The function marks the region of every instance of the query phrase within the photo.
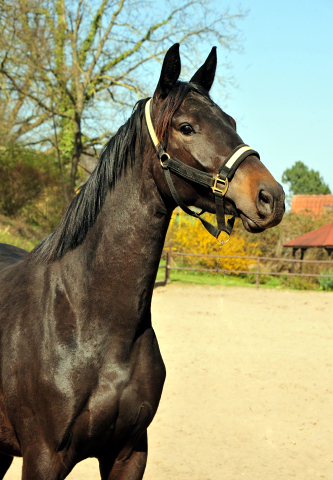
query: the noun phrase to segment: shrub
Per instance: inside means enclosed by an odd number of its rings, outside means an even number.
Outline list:
[[[168,234],[167,240],[172,239],[172,250],[179,252],[201,254],[229,255],[244,256],[256,256],[260,253],[256,242],[250,242],[239,236],[232,234],[231,240],[222,246],[216,239],[209,234],[199,221],[191,217],[176,211],[172,218]],[[229,270],[247,271],[254,260],[232,258],[228,259],[220,259],[205,257],[182,257],[183,266],[202,268]],[[204,218],[213,223],[214,219],[214,215],[205,214]],[[223,232],[220,237],[223,237]]]
[[[332,221],[331,217],[325,214],[321,216],[298,215],[294,213],[287,213],[280,225],[257,234],[252,234],[244,230],[241,220],[236,219],[235,227],[231,236],[230,242],[222,246],[204,229],[200,222],[177,211],[173,215],[167,239],[172,239],[173,251],[188,253],[251,256],[262,256],[274,258],[283,258],[285,261],[261,261],[261,267],[260,284],[277,285],[298,289],[313,289],[318,287],[318,282],[316,278],[307,277],[277,276],[270,276],[268,272],[288,273],[292,271],[292,265],[289,261],[292,257],[292,248],[284,248],[283,244],[289,240],[322,226]],[[250,282],[256,283],[256,261],[243,259],[221,259],[190,257],[180,257],[181,265],[191,267],[243,271],[253,272],[245,277]],[[299,264],[294,264],[294,272],[314,274],[320,274],[325,266],[318,264],[303,264],[301,268]],[[327,254],[324,249],[307,249],[305,257],[309,260],[327,260]],[[321,279],[325,285],[322,289],[331,283],[325,277]],[[205,215],[209,221],[214,222],[214,215]],[[299,258],[299,251],[296,258]],[[173,256],[173,260],[178,258]]]
[[[57,159],[55,155],[42,153],[16,146],[12,146],[5,149],[0,149],[0,213],[11,218],[19,218],[31,224],[43,228],[47,234],[56,227],[64,211],[65,205],[62,189],[61,181]]]
[[[33,227],[22,220],[13,219],[13,220],[0,214],[0,243],[5,243],[9,244],[25,249],[29,251],[33,249],[40,241],[45,235],[44,232],[39,229]]]
[[[292,248],[284,248],[283,244],[290,240],[316,229],[332,221],[332,216],[329,214],[324,214],[320,216],[316,216],[304,214],[286,213],[281,223],[273,228],[270,228],[260,233],[254,235],[246,231],[240,222],[236,222],[234,231],[237,236],[240,236],[246,240],[251,242],[255,239],[261,252],[261,256],[276,258],[292,258]],[[306,258],[310,259],[327,260],[327,254],[324,249],[308,249],[306,253]],[[271,266],[278,268],[279,263],[275,263]],[[281,264],[282,271],[285,267],[283,269]]]
[[[320,285],[320,290],[328,291],[332,291],[333,289],[333,270],[329,269],[331,270],[325,270],[321,273],[324,275],[332,275],[332,277],[320,277],[319,276],[318,281]]]
[[[52,158],[44,154],[22,148],[16,146],[0,150],[0,175],[1,179],[0,186],[0,209],[3,214],[12,217],[16,217],[23,208],[37,199],[41,196],[47,186],[54,183],[56,177],[54,165]]]

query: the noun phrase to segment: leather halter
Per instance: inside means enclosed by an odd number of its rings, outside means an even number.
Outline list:
[[[151,114],[152,100],[151,98],[146,102],[145,109],[145,118],[149,134],[154,145],[162,167],[164,171],[169,189],[174,200],[181,209],[186,213],[199,219],[210,234],[217,239],[222,231],[226,232],[230,236],[235,221],[235,217],[230,218],[225,222],[224,197],[228,189],[229,183],[240,164],[250,155],[254,155],[260,158],[259,154],[248,146],[244,144],[239,145],[225,158],[216,175],[209,174],[187,165],[176,158],[171,158],[157,138],[154,128]],[[201,217],[202,211],[198,213],[192,210],[182,202],[174,186],[170,172],[171,172],[190,181],[211,189],[214,195],[216,209],[217,227],[216,227]],[[220,241],[222,244],[227,242]]]

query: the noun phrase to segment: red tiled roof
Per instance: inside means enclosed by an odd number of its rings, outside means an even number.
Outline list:
[[[306,213],[306,211],[315,215],[319,215],[323,214],[327,210],[333,210],[333,194],[322,194],[320,195],[294,195],[292,198],[291,208],[291,212],[300,213]]]
[[[333,247],[333,222],[300,236],[288,242],[283,245],[285,247],[303,248],[320,247]]]

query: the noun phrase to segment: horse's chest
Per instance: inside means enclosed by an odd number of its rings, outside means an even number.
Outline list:
[[[91,398],[88,407],[89,429],[97,437],[117,442],[130,437],[139,435],[146,430],[155,415],[161,395],[165,378],[165,369],[155,337],[149,342],[144,342],[138,352],[134,352],[128,365],[119,364],[113,371],[101,376],[94,394]]]

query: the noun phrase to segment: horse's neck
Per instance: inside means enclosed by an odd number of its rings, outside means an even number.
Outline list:
[[[170,220],[170,216],[161,200],[152,177],[139,170],[136,175],[125,174],[123,178],[116,183],[113,191],[108,194],[104,205],[95,224],[90,230],[83,244],[63,259],[66,263],[71,262],[72,265],[80,265],[80,276],[90,302],[104,303],[103,309],[115,310],[127,318],[133,318],[147,315],[150,310],[151,296],[168,225]]]

